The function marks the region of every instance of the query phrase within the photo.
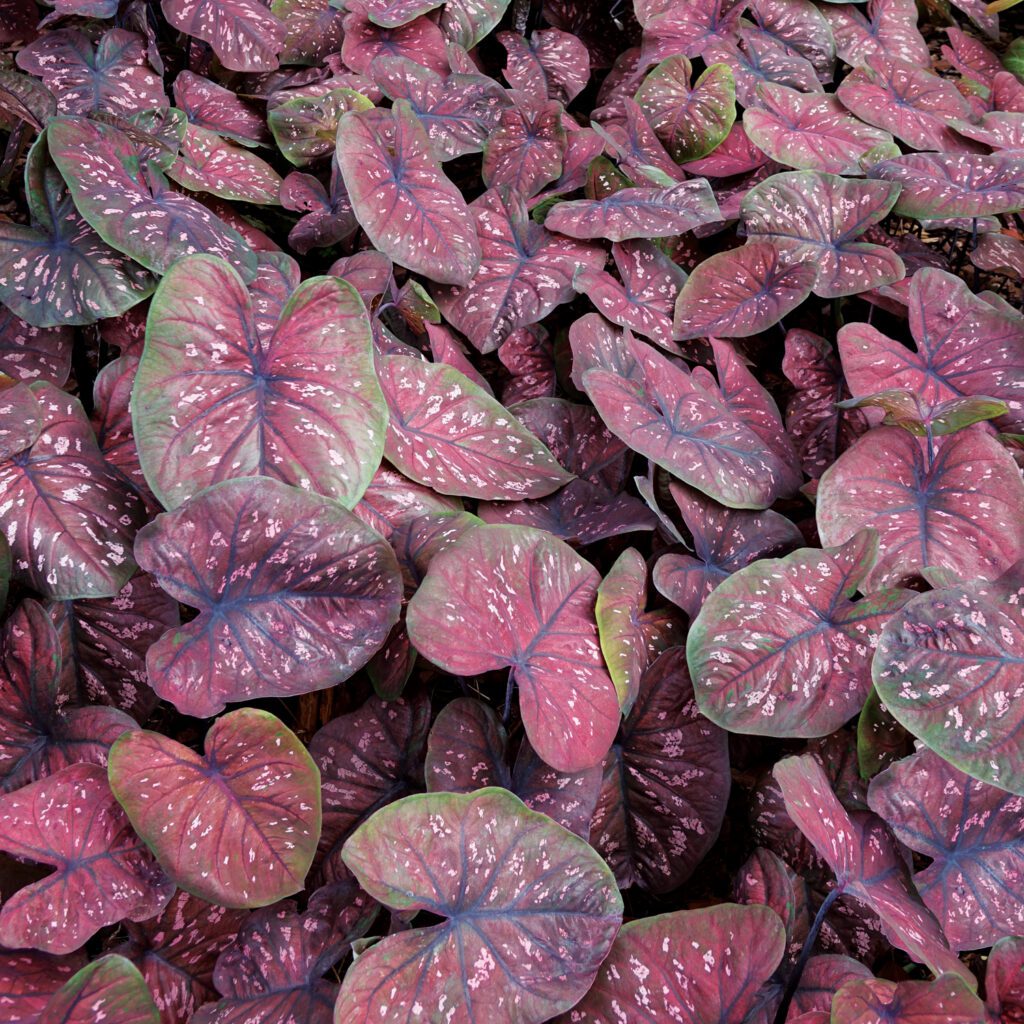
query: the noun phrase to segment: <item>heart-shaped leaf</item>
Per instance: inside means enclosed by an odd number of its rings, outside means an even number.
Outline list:
[[[161,865],[176,885],[210,902],[233,908],[266,906],[301,889],[315,853],[321,829],[319,771],[298,738],[270,713],[247,708],[220,717],[206,734],[203,757],[161,733],[139,730],[121,736],[110,752],[109,774],[111,787],[137,833],[153,851]]]
[[[57,991],[53,994],[38,1018],[38,1024],[92,1024],[99,1021],[109,1021],[113,1024],[160,1024],[160,1014],[144,979],[138,970],[128,959],[116,954],[103,957],[82,968]]]
[[[125,919],[144,920],[161,911],[175,890],[135,832],[110,790],[105,769],[93,764],[74,764],[49,777],[0,797],[0,850],[54,868],[54,872],[13,894],[0,909],[0,942],[11,948],[32,948],[54,953],[73,952],[103,927]]]
[[[440,26],[447,37],[467,50],[471,49],[491,32],[500,21],[512,0],[447,0],[440,16]]]
[[[468,285],[481,262],[481,250],[470,212],[459,190],[444,176],[434,155],[429,139],[411,106],[405,100],[397,100],[389,121],[372,120],[369,113],[350,112],[342,117],[337,132],[337,160],[356,215],[375,247],[403,266],[440,283]]]
[[[562,173],[567,137],[562,121],[563,106],[556,101],[540,102],[520,96],[517,103],[501,112],[499,125],[485,143],[482,173],[484,184],[493,188],[506,188],[528,199],[534,196],[546,185],[557,180]]]
[[[871,430],[846,451],[821,478],[817,495],[817,519],[820,536],[826,545],[841,545],[862,528],[871,527],[879,533],[879,559],[864,581],[868,590],[909,581],[927,567],[944,567],[964,578],[993,578],[1024,555],[1024,522],[1017,513],[1024,499],[1024,484],[1011,454],[980,427],[928,441],[897,427],[882,427]]]
[[[399,615],[402,586],[394,554],[382,538],[335,502],[270,479],[252,478],[228,481],[200,493],[176,511],[162,514],[140,531],[136,553],[140,563],[172,597],[200,609],[200,615],[179,629],[169,631],[147,651],[147,665],[151,686],[185,713],[208,718],[228,703],[260,696],[281,696],[330,687],[350,677],[381,646]],[[198,545],[209,554],[197,564],[189,554]]]
[[[1024,775],[1018,754],[1017,732],[1019,715],[1021,644],[1024,628],[1019,599],[1020,582],[1013,570],[994,585],[976,581],[916,596],[888,625],[881,638],[873,667],[874,683],[887,709],[906,728],[944,758],[976,778],[1017,794],[1024,794]]]
[[[436,297],[438,305],[447,320],[465,335],[480,352],[490,352],[502,345],[516,329],[537,323],[558,306],[574,297],[573,276],[579,267],[599,271],[604,264],[605,254],[596,247],[554,235],[530,219],[522,197],[504,190],[489,190],[470,205],[483,253],[479,269],[465,287],[440,290]]]
[[[791,313],[810,296],[820,270],[814,262],[803,259],[801,253],[790,254],[772,241],[752,241],[739,248],[716,253],[698,264],[680,291],[675,307],[674,334],[676,338],[687,339],[715,335],[721,337],[746,337],[761,333]]]
[[[352,508],[364,492],[382,456],[387,411],[374,374],[370,325],[364,305],[352,286],[334,277],[311,278],[297,288],[282,309],[271,334],[260,330],[253,299],[232,267],[217,258],[198,255],[178,262],[164,278],[151,306],[146,345],[133,390],[133,419],[141,463],[150,486],[167,508],[174,508],[207,486],[229,478],[256,474],[274,477],[306,489],[315,489]]]
[[[387,430],[386,455],[391,464],[413,479],[441,493],[484,499],[536,498],[550,493],[571,479],[547,449],[499,403],[455,368],[400,356],[387,356],[378,360],[378,373],[390,415]]]
[[[0,1004],[3,1008],[9,1024],[38,1024],[39,1018],[51,996],[67,982],[84,964],[84,957],[76,956],[55,957],[29,950],[0,952]]]
[[[233,71],[268,71],[278,67],[278,55],[284,46],[286,27],[258,0],[161,0],[161,8],[168,22],[178,30],[210,44],[222,65]]]
[[[282,178],[267,162],[244,149],[226,142],[211,130],[189,124],[177,158],[167,171],[168,177],[191,191],[206,192],[225,199],[264,205],[278,205]]]
[[[610,1024],[617,1020],[677,1021],[681,1024],[736,1024],[756,1007],[758,992],[780,963],[785,952],[785,929],[777,914],[767,907],[724,904],[695,910],[663,914],[629,922],[622,927],[589,993],[562,1020],[567,1024]]]
[[[440,6],[444,0],[361,0],[360,4],[371,21],[375,24],[385,28],[399,27]]]
[[[695,702],[683,648],[678,646],[662,653],[643,673],[636,701],[604,763],[604,779],[591,825],[590,841],[611,865],[621,889],[636,885],[655,893],[670,892],[686,880],[715,843],[724,818],[730,785],[727,735],[701,715]]]
[[[410,638],[419,652],[450,673],[466,675],[507,667],[519,688],[520,710],[527,734],[540,757],[556,769],[571,773],[597,764],[608,750],[618,725],[619,711],[615,689],[604,669],[592,610],[600,575],[564,543],[539,530],[507,526],[482,526],[468,532],[455,545],[433,559],[426,577],[409,604],[407,619]]]
[[[457,1005],[463,1020],[488,1019],[496,1024],[538,1024],[571,1007],[589,987],[621,923],[622,903],[609,870],[586,842],[528,808],[506,790],[488,788],[473,794],[430,794],[409,797],[378,812],[351,837],[343,857],[366,892],[396,911],[427,910],[445,919],[444,923],[389,936],[363,952],[346,975],[335,1011],[335,1024],[405,1018],[427,1011],[431,1016]],[[494,858],[488,865],[473,856],[472,851],[487,848]]]
[[[875,978],[854,980],[845,984],[833,997],[831,1012],[831,1024],[865,1024],[875,1021],[897,1024],[977,1024],[985,1019],[985,1008],[981,1001],[960,977],[944,976],[930,982],[913,981],[893,982]]]
[[[349,11],[343,22],[344,35],[342,41],[341,56],[344,66],[359,74],[368,74],[374,60],[383,55],[401,56],[415,61],[439,74],[446,74],[449,68],[444,36],[435,21],[424,15],[392,28],[383,28],[369,19],[361,4],[347,6]]]
[[[874,55],[904,59],[922,67],[930,66],[930,55],[927,44],[917,27],[918,12],[913,0],[870,0],[866,5],[866,16],[857,4],[830,4],[822,11],[832,30],[837,57],[856,68],[864,64],[866,59]]]
[[[335,152],[337,128],[342,116],[350,111],[373,110],[373,103],[362,94],[349,88],[339,87],[323,94],[297,96],[274,106],[268,111],[267,122],[279,149],[289,162],[299,167],[303,167]]]
[[[902,590],[877,591],[858,603],[851,600],[874,559],[878,539],[861,533],[840,549],[827,552],[806,547],[781,559],[762,559],[730,576],[707,598],[687,637],[688,660],[700,709],[708,718],[732,732],[799,737],[825,736],[858,713],[871,688],[871,661],[881,628],[908,597]]]
[[[30,383],[38,378],[61,386],[67,381],[70,370],[73,331],[69,327],[38,328],[27,323],[6,306],[0,306],[0,371],[14,379]]]
[[[190,124],[213,131],[223,137],[247,146],[269,142],[270,138],[265,120],[253,107],[242,100],[232,91],[188,70],[183,70],[176,77],[173,84],[174,105],[185,112]]]
[[[496,37],[507,51],[507,60],[503,75],[512,87],[537,97],[546,97],[567,105],[586,87],[590,70],[590,56],[584,43],[572,34],[554,28],[533,33],[528,41],[519,33],[506,32],[498,33]]]

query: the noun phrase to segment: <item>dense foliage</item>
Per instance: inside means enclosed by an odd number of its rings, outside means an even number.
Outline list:
[[[44,0],[0,0],[0,524],[0,1020],[17,1024],[624,1024],[1010,1024],[1024,1020],[1024,440],[1024,41],[980,0],[632,0]]]

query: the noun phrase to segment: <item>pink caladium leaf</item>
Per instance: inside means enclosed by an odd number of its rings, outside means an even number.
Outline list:
[[[542,328],[527,327],[516,329],[506,338],[498,352],[499,361],[511,377],[501,389],[501,399],[507,405],[528,400],[553,397],[557,389],[556,371],[553,345],[546,330]]]
[[[859,158],[874,147],[893,143],[891,134],[866,124],[846,111],[845,107],[833,96],[800,93],[783,85],[766,83],[757,88],[758,107],[748,107],[743,116],[744,128],[751,140],[772,159],[785,166],[835,174],[855,174],[860,172]]]
[[[1024,939],[1016,937],[1005,937],[995,944],[989,953],[985,978],[985,1000],[988,1012],[1001,1022],[1012,1022],[1015,1015],[1019,1017],[1024,1006]]]
[[[902,725],[950,763],[978,779],[1017,794],[1024,794],[1024,773],[1021,768],[1016,737],[1020,691],[1019,650],[1024,624],[1020,611],[1019,568],[992,585],[976,580],[916,596],[888,625],[881,638],[873,670],[875,685],[887,709]],[[998,717],[991,715],[991,706],[1008,709]]]
[[[153,278],[139,265],[113,249],[95,232],[77,210],[63,180],[46,157],[45,142],[41,139],[33,146],[25,165],[25,189],[33,224],[25,225],[8,221],[0,222],[0,298],[18,318],[38,328],[89,324],[123,312],[145,299],[154,290]]]
[[[558,306],[574,297],[573,275],[580,266],[599,271],[606,256],[595,246],[556,236],[531,220],[521,197],[503,190],[487,191],[470,205],[482,251],[479,268],[465,286],[438,291],[435,298],[445,318],[481,352],[490,352],[502,345],[516,329],[536,324]]]
[[[831,27],[838,57],[855,68],[862,65],[867,57],[874,55],[901,58],[923,67],[930,66],[930,54],[926,43],[917,26],[918,12],[913,0],[869,0],[866,6],[867,14],[862,13],[861,7],[850,4],[831,4],[821,11]]]
[[[616,242],[639,238],[661,238],[683,233],[703,224],[714,223],[722,217],[706,179],[693,179],[668,188],[624,188],[601,200],[578,200],[556,204],[547,215],[544,227],[567,236],[582,239],[603,238]]]
[[[636,451],[643,454],[677,478],[706,493],[719,502],[735,508],[766,508],[784,488],[790,472],[778,455],[765,449],[764,440],[746,423],[736,416],[722,397],[701,384],[689,372],[640,342],[633,342],[633,353],[642,373],[640,379],[627,379],[614,370],[591,368],[582,375],[585,389],[609,429]]]
[[[382,464],[360,502],[354,510],[358,517],[375,531],[389,540],[396,531],[411,520],[428,513],[437,512],[462,511],[462,502],[456,499],[441,496],[424,486],[414,482],[388,466]]]
[[[676,351],[672,339],[672,316],[677,296],[686,279],[686,273],[653,243],[642,238],[612,245],[612,252],[621,282],[604,271],[583,267],[574,276],[574,286],[578,292],[587,295],[603,315],[619,325],[629,327],[636,333],[650,338],[668,351]]]
[[[5,462],[32,446],[39,437],[43,427],[43,416],[41,408],[29,385],[21,383],[12,384],[4,380],[0,380],[0,414],[4,417],[3,424],[0,428],[0,462]]]
[[[507,760],[508,736],[498,716],[487,704],[472,698],[457,698],[442,709],[429,733],[425,764],[427,791],[469,793],[490,786],[499,786],[517,794],[530,809],[544,814],[571,832],[586,838],[601,783],[601,770],[598,765],[575,773],[558,772],[539,759],[526,739],[521,744],[513,766]]]
[[[732,892],[734,899],[742,905],[756,905],[769,907],[778,914],[786,928],[787,951],[791,951],[794,942],[806,938],[809,926],[807,901],[798,876],[777,853],[759,845],[735,875]],[[801,986],[814,981],[812,970],[816,960],[843,960],[847,958],[826,956],[810,958],[801,979]],[[869,970],[858,964],[862,976],[872,976]],[[798,1008],[803,1005],[803,1001],[795,997]]]
[[[733,125],[723,142],[708,156],[700,160],[689,162],[685,166],[686,171],[700,175],[724,177],[749,173],[768,163],[768,157],[750,141],[740,122]]]
[[[598,763],[612,743],[620,714],[614,686],[604,669],[592,610],[599,579],[597,571],[564,543],[536,529],[508,526],[482,526],[468,532],[453,546],[434,559],[423,583],[410,602],[407,619],[410,638],[419,652],[449,672],[462,676],[506,667],[519,687],[520,712],[529,739],[540,757],[557,770],[575,772]],[[481,601],[481,586],[489,600]]]
[[[791,254],[771,241],[752,241],[741,247],[714,254],[698,264],[680,291],[674,309],[674,338],[689,339],[715,335],[721,337],[746,337],[762,333],[791,313],[809,297],[818,277],[819,268],[813,261],[801,259],[802,253]]]
[[[278,57],[284,45],[286,34],[285,25],[257,0],[160,0],[165,19],[176,29],[209,44],[223,66],[229,70],[254,72],[272,70],[278,67]]]
[[[488,1018],[497,1024],[538,1024],[570,1008],[587,991],[621,923],[622,903],[610,871],[586,842],[528,808],[513,793],[489,787],[472,794],[438,793],[409,797],[378,812],[350,838],[343,857],[363,889],[395,911],[427,910],[445,919],[441,924],[388,936],[365,951],[346,974],[335,1012],[335,1024],[410,1016],[414,1005],[439,1011],[456,995],[465,1020]],[[482,847],[494,851],[494,862],[484,866],[469,853]],[[487,906],[484,916],[472,908]]]
[[[317,66],[326,58],[339,52],[343,41],[343,24],[344,14],[325,0],[273,0],[270,4],[271,13],[285,25],[286,35],[279,57],[282,64],[293,64]]]
[[[168,178],[195,192],[206,192],[224,199],[263,205],[278,205],[282,178],[268,163],[249,151],[226,142],[211,130],[189,124],[178,157],[167,170]]]
[[[160,169],[151,161],[143,161],[129,137],[115,127],[79,118],[56,118],[46,129],[50,153],[67,184],[78,211],[105,242],[157,273],[165,273],[177,258],[199,252],[220,256],[230,262],[248,281],[255,273],[255,255],[239,234],[197,201],[169,187]]]
[[[362,8],[352,8],[343,21],[344,33],[340,55],[346,67],[359,74],[368,74],[373,60],[383,54],[408,58],[441,75],[449,72],[449,60],[446,53],[444,36],[436,23],[428,17],[421,16],[399,26],[385,28],[373,23]]]
[[[590,842],[608,861],[621,888],[639,886],[653,893],[670,892],[686,880],[716,841],[724,819],[730,784],[727,734],[702,716],[695,702],[683,647],[675,647],[659,655],[643,673],[635,702],[604,762],[604,779],[591,825]]]
[[[26,322],[5,305],[0,305],[0,372],[13,379],[30,383],[36,380],[48,381],[60,387],[66,383],[70,372],[73,331],[68,327],[38,328]]]
[[[121,711],[105,707],[67,707],[71,695],[62,686],[60,640],[44,608],[33,600],[25,599],[6,621],[0,641],[0,697],[3,701],[4,718],[0,727],[0,788],[9,791],[55,773],[70,764],[84,762],[106,765],[109,747],[120,734],[135,727],[135,721]]]
[[[723,141],[735,121],[735,81],[731,70],[726,64],[713,64],[690,86],[691,65],[685,56],[669,57],[649,73],[636,93],[636,100],[673,159],[679,162],[705,157]]]
[[[503,73],[511,87],[538,98],[548,98],[567,105],[586,87],[590,72],[590,55],[584,43],[576,36],[554,28],[535,32],[528,40],[518,33],[502,32],[495,36],[507,52],[507,62]]]
[[[1010,410],[1002,422],[1014,432],[1024,427],[1024,325],[1017,316],[999,310],[974,294],[960,278],[939,269],[925,268],[914,274],[908,290],[908,318],[917,351],[912,351],[865,323],[847,324],[837,336],[843,367],[852,395],[859,397],[898,387],[912,392],[928,405],[959,398],[985,396],[1004,401]]]
[[[337,161],[359,222],[375,246],[399,264],[440,283],[468,285],[480,264],[481,250],[471,213],[458,189],[443,175],[433,154],[429,138],[408,102],[398,99],[388,122],[375,121],[358,112],[347,113],[338,125]]]
[[[354,214],[351,201],[338,170],[336,160],[332,160],[329,192],[319,179],[309,174],[292,172],[281,182],[280,199],[283,208],[304,214],[287,235],[289,243],[300,255],[313,249],[329,247],[350,238],[360,228]],[[332,272],[332,275],[347,279],[347,275]],[[364,301],[369,306],[369,302],[364,296]],[[298,285],[297,279],[292,289]]]
[[[548,494],[572,479],[545,447],[496,400],[454,368],[399,356],[389,356],[378,359],[378,375],[390,411],[385,452],[390,463],[412,479],[441,493],[483,499],[512,499],[535,498]]]
[[[563,107],[556,101],[543,102],[525,98],[521,93],[519,101],[501,112],[498,126],[485,142],[482,175],[484,183],[491,188],[503,187],[528,199],[559,178],[563,170],[563,160],[567,144],[567,133],[562,123]]]
[[[9,947],[37,949],[57,954],[75,951],[102,927],[125,919],[144,920],[160,912],[170,898],[174,888],[137,835],[110,790],[105,769],[93,764],[76,764],[0,798],[0,850],[56,869],[50,874],[15,893],[0,909],[0,942]]]
[[[994,578],[1024,555],[1024,524],[1016,512],[1024,498],[1024,484],[1010,453],[980,427],[928,441],[897,427],[882,426],[869,431],[841,456],[821,478],[817,495],[817,524],[822,541],[828,545],[842,544],[865,526],[877,530],[880,540],[878,561],[864,580],[868,590],[908,582],[928,567],[947,568],[962,578]]]
[[[385,95],[392,100],[406,100],[425,128],[439,160],[450,160],[469,153],[481,152],[488,139],[498,127],[502,112],[509,103],[507,95],[494,80],[480,74],[452,74],[444,76],[410,59],[396,56],[380,56],[371,64],[370,73]]]
[[[930,982],[914,981],[894,982],[876,978],[850,980],[836,992],[831,1006],[831,1024],[866,1024],[870,1021],[884,1021],[898,1024],[974,1024],[985,1019],[985,1006],[962,978],[947,975]]]
[[[471,50],[497,26],[510,4],[510,0],[448,0],[441,11],[439,24],[446,37],[467,50]]]
[[[174,508],[209,485],[242,475],[264,475],[328,495],[350,508],[359,500],[378,465],[383,451],[387,409],[374,374],[370,325],[364,305],[352,286],[334,277],[316,277],[301,284],[288,299],[269,338],[258,331],[253,299],[232,267],[217,258],[198,255],[177,263],[164,278],[151,306],[146,345],[135,382],[133,416],[140,459],[147,481],[166,508]]]
[[[977,124],[960,121],[953,122],[957,132],[964,137],[980,142],[996,150],[1024,150],[1024,113],[996,111],[985,113]]]
[[[215,999],[217,995],[213,985],[213,973],[218,955],[232,945],[246,917],[245,911],[213,905],[180,889],[159,915],[143,922],[126,924],[127,942],[117,948],[117,952],[134,963],[142,975],[160,1010],[161,1024],[187,1024],[200,1006]]]
[[[982,269],[991,270],[1011,276],[1016,275],[1024,277],[1024,243],[1006,234],[988,233],[980,237],[977,245],[969,254],[972,264]],[[0,338],[4,328],[0,325]]]
[[[675,181],[681,180],[680,169],[670,156],[655,133],[643,109],[630,96],[623,96],[621,101],[623,121],[614,118],[603,125],[593,120],[592,124],[603,140],[612,145],[616,159],[621,169],[627,171],[638,181],[651,180],[651,167]]]
[[[399,614],[402,587],[395,555],[379,535],[333,501],[270,479],[244,478],[210,487],[174,512],[162,514],[140,532],[136,554],[140,563],[172,597],[199,609],[200,615],[178,630],[167,631],[147,652],[148,675],[153,688],[185,713],[208,718],[232,701],[309,692],[342,682],[363,665],[382,644]],[[186,555],[197,542],[209,549],[209,556],[198,564]]]
[[[443,5],[443,0],[359,0],[358,5],[348,5],[361,7],[371,22],[385,28],[397,28]]]
[[[342,116],[351,111],[373,110],[373,103],[360,92],[344,87],[340,87],[321,94],[295,96],[273,106],[267,116],[268,126],[280,151],[291,164],[304,167],[334,153],[338,125]]]
[[[0,1005],[3,1009],[9,1024],[38,1024],[39,1018],[51,996],[65,984],[85,964],[84,957],[76,956],[56,957],[30,950],[0,951]]]
[[[75,29],[61,29],[41,36],[17,54],[17,66],[40,78],[57,99],[57,109],[64,114],[84,114],[95,110],[131,115],[140,110],[168,106],[160,78],[147,64],[144,39],[135,33],[116,28],[105,33],[95,46],[86,35]]]
[[[897,214],[921,220],[965,217],[971,218],[1024,210],[1024,154],[1010,152],[989,154],[949,153],[910,154],[875,164],[869,171],[874,176],[903,186],[893,210]]]
[[[131,548],[135,533],[146,517],[141,500],[105,462],[79,401],[46,382],[30,385],[41,411],[42,429],[32,445],[0,465],[0,526],[11,546],[14,576],[48,598],[64,600],[115,596],[135,571]],[[41,534],[41,542],[32,542],[33,530]]]
[[[297,737],[270,713],[246,707],[222,717],[207,731],[203,756],[160,733],[138,730],[122,735],[111,750],[109,766],[110,787],[138,833],[176,885],[209,902],[232,908],[262,907],[301,890],[316,850],[321,830],[320,781],[316,765]]]
[[[950,79],[942,78],[911,62],[897,57],[874,54],[866,57],[862,66],[854,69],[840,84],[836,94],[844,106],[866,123],[885,129],[915,149],[940,151],[960,148],[947,125],[950,120],[970,118],[971,106]]]
[[[699,708],[708,718],[732,732],[805,738],[828,735],[858,713],[871,688],[871,662],[882,628],[909,597],[902,589],[875,591],[861,601],[852,600],[875,556],[878,539],[862,532],[841,548],[825,551],[806,547],[780,559],[761,559],[725,579],[705,601],[687,639],[687,654]]]
[[[693,541],[694,555],[670,553],[662,556],[654,566],[653,581],[658,591],[694,619],[711,593],[734,573],[767,556],[802,545],[802,535],[795,525],[779,513],[769,510],[754,512],[724,508],[698,492],[673,482],[670,491]]]
[[[950,950],[937,921],[913,889],[906,865],[891,835],[879,817],[863,812],[849,813],[838,800],[820,763],[810,754],[789,758],[776,763],[774,775],[782,791],[787,811],[793,821],[831,868],[842,891],[870,907],[880,918],[889,940],[938,974],[945,972],[956,975],[973,988],[976,984],[973,975]]]
[[[757,1006],[758,992],[779,965],[785,951],[785,929],[777,914],[767,907],[724,904],[695,910],[667,913],[629,922],[622,927],[589,993],[562,1019],[569,1024],[606,1024],[617,1019],[677,1020],[682,1024],[730,1024],[744,1019]],[[655,986],[646,985],[647,970],[659,980]]]
[[[808,0],[753,0],[746,13],[753,18],[763,33],[769,34],[793,53],[802,56],[814,66],[821,82],[832,82],[836,52],[832,31],[823,13]]]
[[[898,838],[912,849],[929,857],[932,862],[913,879],[926,905],[934,912],[953,950],[987,948],[1004,935],[1016,934],[1024,923],[1024,900],[1020,891],[1024,877],[1024,814],[1024,798],[967,776],[928,749],[900,761],[872,780],[868,803],[890,826]]]
[[[643,46],[642,55],[645,65],[682,55],[689,58],[701,56],[712,43],[729,39],[734,35],[746,4],[732,0],[701,0],[701,2],[669,3],[663,5],[644,20]]]
[[[373,921],[379,907],[352,882],[350,875],[345,881],[314,891],[305,913],[299,914],[292,900],[252,913],[239,931],[236,940],[219,955],[213,978],[222,998],[215,1003],[201,1007],[191,1019],[189,1024],[249,1024],[254,1021],[292,1021],[307,1024],[330,1024],[338,985],[323,977],[349,951],[352,941],[362,937]]]
[[[879,222],[892,210],[900,195],[900,185],[880,180],[857,181],[815,171],[792,171],[774,175],[753,188],[742,200],[741,215],[749,239],[771,241],[782,251],[819,267],[813,293],[831,299],[902,280],[905,270],[902,260],[889,248],[856,239],[871,225]]]
[[[423,695],[412,694],[387,701],[372,696],[358,709],[333,719],[315,734],[310,744],[310,752],[320,771],[322,783],[323,825],[320,846],[320,854],[327,859],[324,871],[330,876],[344,870],[340,862],[340,851],[352,832],[376,810],[416,791],[422,783],[424,748],[430,723],[430,703]]]
[[[89,1024],[101,1020],[109,1020],[114,1024],[159,1024],[160,1016],[157,1007],[142,975],[130,961],[119,955],[114,954],[102,957],[82,968],[57,991],[51,997],[38,1018],[38,1024]]]

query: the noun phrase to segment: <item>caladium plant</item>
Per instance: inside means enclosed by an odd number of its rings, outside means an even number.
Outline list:
[[[795,0],[0,0],[0,1019],[17,1024],[623,1024],[1014,1023],[1024,1019],[1024,728],[1024,477],[1024,41],[1007,3]]]

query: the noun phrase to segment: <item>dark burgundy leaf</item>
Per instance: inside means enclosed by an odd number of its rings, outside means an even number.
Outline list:
[[[985,978],[986,1005],[990,1013],[995,1015],[996,1019],[1004,1024],[1013,1024],[1021,1019],[1024,1008],[1024,939],[1008,936],[995,944],[989,954]]]
[[[60,387],[66,382],[70,371],[72,335],[70,328],[65,327],[43,328],[34,327],[16,315],[6,306],[0,306],[0,372],[14,379],[30,383],[36,380],[45,380]]]
[[[930,982],[913,981],[893,982],[875,978],[850,981],[837,992],[832,1002],[831,1024],[866,1024],[870,1021],[882,1021],[900,1024],[975,1024],[984,1019],[984,1005],[962,978],[946,976]]]

